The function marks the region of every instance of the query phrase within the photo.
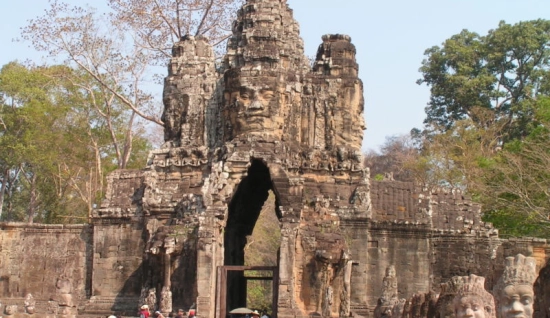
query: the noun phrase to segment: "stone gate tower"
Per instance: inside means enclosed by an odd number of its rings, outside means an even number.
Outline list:
[[[251,234],[269,190],[276,195],[276,210],[282,234],[277,274],[278,317],[293,317],[317,311],[325,316],[349,313],[352,301],[350,289],[352,260],[360,263],[360,256],[353,253],[353,236],[346,233],[345,219],[366,219],[370,212],[368,174],[362,166],[361,146],[364,128],[362,83],[359,79],[354,47],[348,35],[324,35],[313,66],[305,56],[298,26],[285,0],[249,0],[238,12],[221,70],[216,68],[213,51],[205,38],[187,36],[175,45],[164,92],[165,145],[152,153],[148,168],[141,172],[120,172],[112,176],[107,200],[97,212],[94,222],[105,224],[106,220],[126,218],[135,221],[134,232],[144,230],[144,262],[141,266],[147,278],[139,283],[142,297],[154,290],[160,303],[167,307],[165,299],[182,306],[197,299],[197,308],[203,317],[214,317],[216,312],[216,277],[219,266],[243,265],[246,236]],[[228,307],[246,306],[243,300],[246,287],[237,279],[228,279]],[[96,268],[96,275],[107,279],[113,273]],[[132,230],[117,228],[111,232]]]
[[[499,239],[497,230],[480,219],[480,206],[458,190],[425,187],[409,182],[371,179],[363,167],[360,150],[363,133],[363,92],[351,39],[344,35],[324,35],[314,62],[305,58],[297,24],[285,0],[247,0],[239,11],[223,62],[216,65],[212,49],[205,38],[187,36],[174,46],[164,89],[165,144],[151,153],[145,170],[118,170],[109,175],[105,201],[93,213],[90,224],[59,225],[0,223],[0,312],[16,317],[76,317],[89,318],[116,313],[132,317],[144,303],[165,313],[194,306],[201,318],[224,318],[228,310],[246,305],[247,279],[243,272],[247,237],[252,234],[265,201],[273,192],[277,231],[281,232],[277,264],[268,268],[273,274],[273,317],[278,318],[385,316],[416,318],[433,317],[434,309],[446,315],[462,280],[483,275],[484,289],[498,291],[504,285],[496,283],[503,273],[511,277],[504,259],[521,254],[527,257],[530,271],[528,285],[534,278],[532,270],[544,267],[535,284],[535,318],[547,315],[546,301],[550,284],[550,245],[544,239]]]
[[[93,254],[90,265],[88,312],[134,311],[138,303],[145,302],[165,312],[195,304],[200,317],[225,318],[225,310],[246,305],[246,282],[240,272],[224,274],[223,268],[244,265],[244,248],[270,191],[275,195],[275,209],[281,234],[278,262],[274,275],[276,317],[348,317],[351,313],[372,314],[382,291],[385,268],[392,267],[397,288],[395,298],[410,298],[418,292],[429,292],[454,275],[491,274],[507,253],[523,252],[515,248],[502,251],[503,242],[491,226],[480,221],[479,207],[458,191],[424,189],[411,183],[371,181],[362,163],[361,146],[365,127],[363,117],[363,89],[355,57],[356,52],[349,35],[323,35],[315,60],[310,62],[304,54],[298,26],[285,0],[247,0],[238,13],[222,64],[216,64],[213,51],[205,38],[187,36],[174,46],[164,90],[165,145],[151,153],[147,168],[140,171],[117,171],[110,175],[106,199],[93,216]],[[532,248],[534,243],[516,245]]]

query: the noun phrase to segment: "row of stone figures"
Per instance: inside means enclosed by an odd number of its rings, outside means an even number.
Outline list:
[[[506,258],[504,272],[490,293],[485,288],[485,278],[473,274],[469,276],[456,276],[446,283],[441,284],[440,293],[417,294],[410,299],[399,299],[396,274],[394,266],[388,267],[383,282],[383,291],[374,313],[375,318],[418,318],[423,317],[436,318],[533,318],[535,296],[533,286],[537,277],[535,258],[518,255]]]

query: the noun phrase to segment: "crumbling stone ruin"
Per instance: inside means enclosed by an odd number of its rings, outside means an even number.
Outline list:
[[[365,126],[363,118],[363,88],[355,58],[356,51],[349,35],[323,35],[313,66],[305,56],[298,26],[285,0],[248,0],[239,11],[222,65],[215,64],[214,54],[206,38],[187,36],[174,46],[164,88],[165,145],[152,152],[144,170],[119,170],[109,176],[106,198],[86,225],[0,224],[0,309],[8,315],[51,317],[96,317],[114,313],[133,316],[142,303],[166,313],[178,308],[195,307],[199,317],[225,318],[230,309],[246,306],[247,278],[244,271],[245,246],[269,193],[273,193],[281,237],[277,267],[252,267],[273,271],[273,318],[324,317],[447,317],[455,314],[457,297],[484,290],[500,291],[497,282],[502,273],[510,273],[504,260],[520,253],[529,257],[512,263],[526,263],[540,271],[534,297],[542,306],[549,301],[549,245],[542,239],[500,239],[497,230],[480,220],[480,207],[458,190],[425,188],[416,184],[391,180],[373,181],[362,164],[361,145]],[[543,317],[549,306],[535,311],[534,317]]]

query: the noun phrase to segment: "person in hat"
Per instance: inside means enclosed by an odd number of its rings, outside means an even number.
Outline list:
[[[141,318],[148,318],[150,317],[149,306],[147,305],[142,305],[140,309],[139,316]]]
[[[254,310],[250,315],[251,318],[260,318],[260,313],[256,310]]]

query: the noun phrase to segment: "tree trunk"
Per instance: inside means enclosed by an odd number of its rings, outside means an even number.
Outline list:
[[[7,184],[9,176],[9,169],[5,169],[7,170],[3,171],[2,179],[0,189],[0,221],[2,218],[3,206],[6,188],[7,188]]]
[[[31,180],[31,184],[30,199],[28,213],[28,223],[31,224],[33,223],[34,216],[36,208],[36,178],[37,178],[35,174],[34,174]]]

